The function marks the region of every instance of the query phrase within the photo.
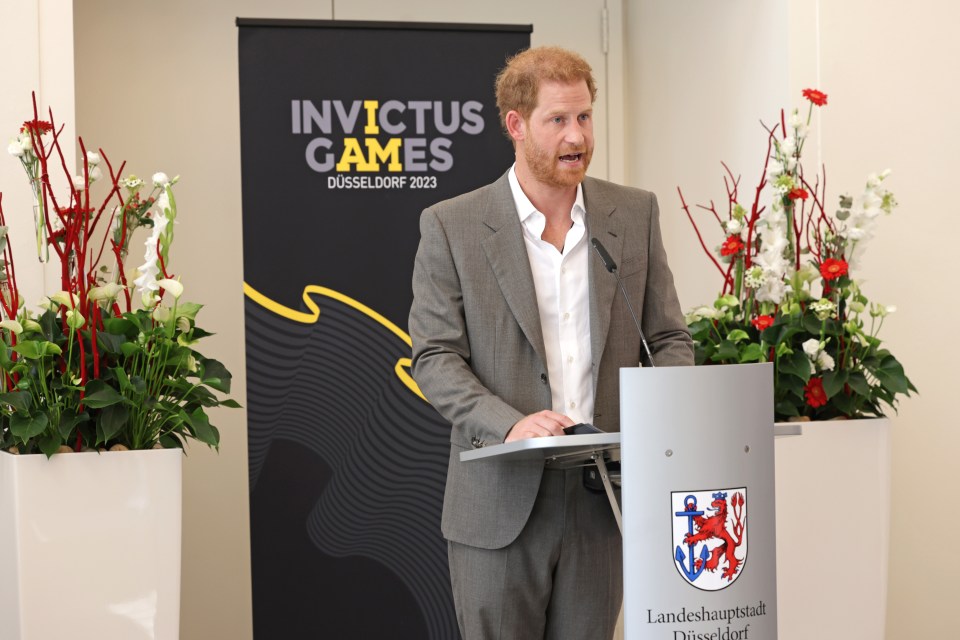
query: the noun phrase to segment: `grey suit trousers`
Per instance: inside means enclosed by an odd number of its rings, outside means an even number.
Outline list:
[[[622,541],[606,495],[590,492],[583,486],[582,469],[545,470],[537,498],[527,525],[516,539],[504,549],[489,550],[452,542],[448,543],[453,593],[463,640],[606,640],[613,636],[622,599]]]

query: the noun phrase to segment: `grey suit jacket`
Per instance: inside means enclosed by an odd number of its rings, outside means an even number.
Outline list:
[[[481,548],[500,548],[512,542],[525,525],[538,491],[543,465],[537,462],[459,462],[460,451],[502,442],[513,425],[524,416],[551,407],[551,395],[535,289],[520,222],[506,174],[495,183],[425,209],[420,219],[421,237],[415,263],[409,329],[413,344],[413,376],[427,398],[452,425],[450,457],[441,528],[446,539]],[[640,320],[658,366],[693,365],[692,341],[683,319],[661,239],[656,198],[652,193],[586,177],[583,184],[588,236],[599,238],[619,266],[619,272]],[[619,431],[619,368],[638,366],[642,347],[635,327],[612,274],[608,273],[592,250],[589,260],[590,322],[595,398],[594,425],[608,431]]]

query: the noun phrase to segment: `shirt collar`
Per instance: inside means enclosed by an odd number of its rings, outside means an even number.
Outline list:
[[[519,218],[523,225],[533,213],[540,213],[525,194],[522,189],[517,178],[514,163],[511,167],[508,173],[508,179]],[[574,224],[582,224],[585,211],[582,184],[578,184],[575,201],[571,213],[572,220]]]

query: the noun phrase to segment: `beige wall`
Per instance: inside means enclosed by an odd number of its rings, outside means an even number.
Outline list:
[[[959,592],[954,579],[960,560],[940,534],[958,529],[960,512],[949,498],[960,440],[948,401],[957,382],[950,322],[960,311],[951,263],[960,226],[953,194],[960,134],[954,124],[960,108],[960,90],[954,81],[960,43],[953,32],[960,10],[954,3],[932,0],[910,4],[887,1],[735,0],[731,2],[636,0],[627,2],[627,110],[635,127],[629,131],[628,176],[631,181],[659,192],[665,236],[684,308],[710,300],[718,285],[677,203],[676,184],[699,202],[725,199],[716,162],[723,158],[755,183],[764,152],[757,120],[800,103],[800,89],[817,86],[829,94],[829,104],[815,123],[823,148],[810,147],[805,154],[809,162],[820,156],[827,165],[831,204],[843,192],[859,193],[868,173],[893,168],[889,182],[901,207],[883,223],[865,258],[861,271],[869,297],[900,308],[885,324],[883,335],[923,395],[905,401],[894,420],[891,543],[887,638],[898,639],[957,636],[949,614]],[[850,496],[850,530],[850,570],[877,559],[857,556],[857,538],[873,535],[872,513],[857,513],[857,496]],[[810,460],[810,473],[817,473],[816,460]]]
[[[926,321],[927,316],[945,325],[959,311],[947,261],[957,228],[950,191],[958,135],[952,119],[960,102],[951,67],[960,47],[951,31],[960,11],[948,2],[897,3],[856,0],[820,5],[813,0],[684,0],[611,0],[614,40],[625,42],[621,61],[614,61],[611,78],[623,76],[624,104],[612,104],[613,119],[628,113],[609,171],[659,192],[667,241],[684,307],[710,298],[717,284],[677,205],[675,186],[682,185],[690,200],[723,199],[719,159],[744,174],[744,186],[755,183],[763,150],[757,121],[796,101],[801,88],[819,83],[831,96],[820,125],[833,194],[859,188],[866,173],[891,165],[901,208],[883,227],[864,264],[871,296],[901,308],[885,327],[886,337],[924,395],[905,402],[895,423],[892,550],[888,625],[890,638],[950,637],[953,626],[944,615],[957,592],[949,576],[960,562],[940,537],[960,525],[958,511],[948,500],[948,472],[960,435],[947,420],[948,385],[957,379],[947,361],[947,330]],[[242,401],[245,391],[241,281],[236,33],[233,17],[330,18],[332,3],[303,0],[189,2],[177,0],[155,5],[86,0],[76,3],[76,122],[87,139],[129,160],[129,170],[146,176],[158,169],[185,176],[177,195],[182,211],[173,258],[174,270],[184,274],[188,296],[207,302],[202,325],[218,333],[207,345],[234,371],[236,396]],[[245,422],[243,411],[224,411],[215,417],[225,437],[219,457],[194,446],[185,464],[183,639],[250,638],[250,607]],[[70,25],[69,1],[2,3],[0,23],[27,25],[4,39],[0,67],[5,99],[0,107],[5,127],[20,117],[13,98],[38,85],[63,120],[70,120],[72,80],[64,64],[50,65],[50,51],[69,61],[68,37],[41,45],[43,30]],[[407,4],[372,0],[356,4],[338,2],[337,18],[537,22],[534,42],[556,41],[577,47],[577,38],[543,26],[556,22],[580,24],[580,32],[594,33],[593,16],[553,16],[547,4],[514,2],[506,13],[458,2],[424,3],[433,13],[408,9]],[[872,559],[856,557],[856,538],[851,539],[851,569]],[[0,167],[0,189],[20,176]],[[863,535],[870,535],[870,514],[863,514]]]

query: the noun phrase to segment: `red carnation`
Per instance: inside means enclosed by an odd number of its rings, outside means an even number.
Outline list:
[[[794,200],[806,200],[809,196],[808,192],[804,189],[799,187],[793,189],[787,194],[789,199]]]
[[[803,97],[807,98],[813,105],[819,106],[823,106],[827,104],[827,94],[815,89],[804,89],[802,92]]]
[[[828,281],[834,280],[848,273],[848,265],[847,261],[830,258],[822,262],[820,266],[820,271],[823,278]]]
[[[740,252],[745,247],[738,235],[730,235],[721,246],[721,256],[727,256],[734,255]]]
[[[769,315],[761,315],[751,320],[751,324],[759,331],[763,331],[773,325],[774,321],[773,317]]]
[[[804,389],[805,394],[808,406],[815,408],[825,405],[828,399],[823,387],[823,382],[821,378],[816,377],[809,380]]]

